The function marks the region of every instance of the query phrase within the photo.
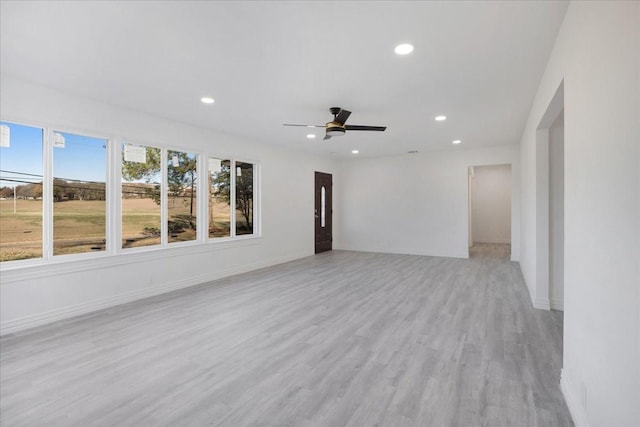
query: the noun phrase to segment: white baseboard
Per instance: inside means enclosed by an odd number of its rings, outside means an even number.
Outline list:
[[[551,310],[552,309],[562,311],[564,311],[564,303],[563,299],[552,298],[550,301]]]
[[[235,267],[209,274],[189,278],[181,281],[159,284],[146,289],[126,293],[50,311],[13,320],[6,321],[0,324],[0,336],[17,332],[84,314],[146,298],[205,283],[230,276],[272,266],[308,256],[310,254],[297,254]]]
[[[549,300],[548,298],[540,297],[536,297],[533,303],[535,309],[551,310],[551,305]]]
[[[560,387],[574,423],[576,427],[589,427],[588,419],[585,407],[581,402],[581,398],[576,393],[576,389],[569,378],[566,370],[562,369],[561,372],[561,376]]]

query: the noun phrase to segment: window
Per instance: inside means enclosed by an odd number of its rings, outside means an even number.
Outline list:
[[[114,255],[133,248],[157,247],[162,248],[177,242],[201,243],[257,234],[256,190],[258,165],[254,163],[184,151],[156,147],[118,140],[117,146],[107,139],[0,121],[0,262],[40,259],[43,263],[57,257],[77,254],[98,253]],[[120,194],[111,191],[111,185],[120,185]],[[198,188],[198,179],[206,179],[207,183]],[[198,201],[199,194],[207,200]]]
[[[42,129],[0,121],[0,261],[8,261],[42,257],[43,215],[42,195],[43,191],[43,133]]]
[[[53,205],[53,254],[58,255],[106,250],[106,214],[107,140],[61,132],[53,132],[53,191],[52,195]]]
[[[254,226],[254,165],[250,163],[240,162],[236,162],[235,167],[236,171],[235,184],[236,230],[236,235],[240,235],[253,234]]]
[[[209,238],[229,237],[231,234],[231,180],[230,172],[231,166],[231,161],[210,157],[208,161],[209,177],[209,204],[208,208],[209,216]]]
[[[325,229],[326,223],[326,191],[325,186],[322,186],[321,189],[321,227]]]
[[[197,155],[190,153],[169,150],[167,160],[167,180],[168,218],[168,242],[173,242],[196,240],[197,202]]]
[[[122,235],[122,248],[140,247],[161,244],[161,150],[157,148],[124,143],[122,147],[122,167],[121,171],[122,177],[121,213]]]

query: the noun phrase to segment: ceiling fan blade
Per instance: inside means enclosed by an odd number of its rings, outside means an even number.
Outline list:
[[[329,135],[325,135],[325,138],[324,136],[323,140],[327,140],[331,138],[331,136]]]
[[[290,126],[301,127],[320,128],[326,128],[326,125],[312,125],[294,124],[283,124],[283,126]]]
[[[342,109],[337,115],[334,120],[334,122],[340,123],[341,125],[345,125],[344,124],[351,114],[351,112],[347,110]]]
[[[345,125],[345,129],[348,130],[370,131],[382,131],[386,130],[386,126],[376,126],[356,125]]]

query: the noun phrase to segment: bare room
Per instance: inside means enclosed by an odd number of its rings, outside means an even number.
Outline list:
[[[639,1],[0,1],[0,424],[4,426],[531,426],[634,427],[640,425],[640,5]]]

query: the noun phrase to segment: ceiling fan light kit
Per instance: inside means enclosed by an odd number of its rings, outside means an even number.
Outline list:
[[[329,127],[331,126],[327,126],[326,135],[330,137],[341,136],[345,134],[346,132],[344,128],[335,126]]]

